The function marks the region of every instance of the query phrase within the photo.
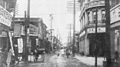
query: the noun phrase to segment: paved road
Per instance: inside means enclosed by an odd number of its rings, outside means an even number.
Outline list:
[[[74,58],[70,57],[71,58],[67,58],[62,56],[53,55],[48,58],[47,59],[44,63],[36,63],[24,64],[20,64],[17,66],[15,67],[91,67],[93,66],[89,66],[82,63],[78,60]]]

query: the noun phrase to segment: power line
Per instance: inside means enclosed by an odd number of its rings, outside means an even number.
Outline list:
[[[53,15],[61,15],[70,14],[72,13],[57,13],[55,14]],[[49,13],[40,13],[40,15],[49,15]]]

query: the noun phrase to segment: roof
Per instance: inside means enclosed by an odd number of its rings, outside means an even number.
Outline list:
[[[42,18],[32,18],[34,17],[30,18],[30,21],[33,22],[38,22],[42,21]],[[13,20],[15,21],[25,21],[25,18],[21,17],[18,17]]]

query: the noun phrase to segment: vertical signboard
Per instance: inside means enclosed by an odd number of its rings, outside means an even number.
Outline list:
[[[18,53],[23,53],[23,40],[24,39],[20,38],[18,40]]]

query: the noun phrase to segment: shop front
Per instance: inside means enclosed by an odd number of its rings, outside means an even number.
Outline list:
[[[111,47],[114,47],[110,49],[112,50],[111,51],[112,53],[111,54],[113,59],[115,56],[115,52],[118,52],[119,56],[120,54],[120,13],[119,15],[120,11],[119,7],[120,9],[120,4],[117,5],[110,10],[111,18],[111,23],[110,21],[111,25]]]
[[[104,54],[105,40],[105,31],[106,33],[105,27],[97,27],[97,33],[95,33],[95,28],[93,27],[89,28],[87,28],[87,37],[89,41],[89,55],[92,56],[96,56],[94,55],[95,51],[95,48],[97,48],[97,50],[98,56],[102,56],[103,58]]]
[[[10,39],[11,35],[8,34],[11,33],[10,30],[11,25],[12,17],[8,11],[1,6],[0,5],[0,67],[1,67],[2,64],[1,63],[6,63],[7,58],[7,54],[9,50],[13,45],[11,45],[11,43]]]

